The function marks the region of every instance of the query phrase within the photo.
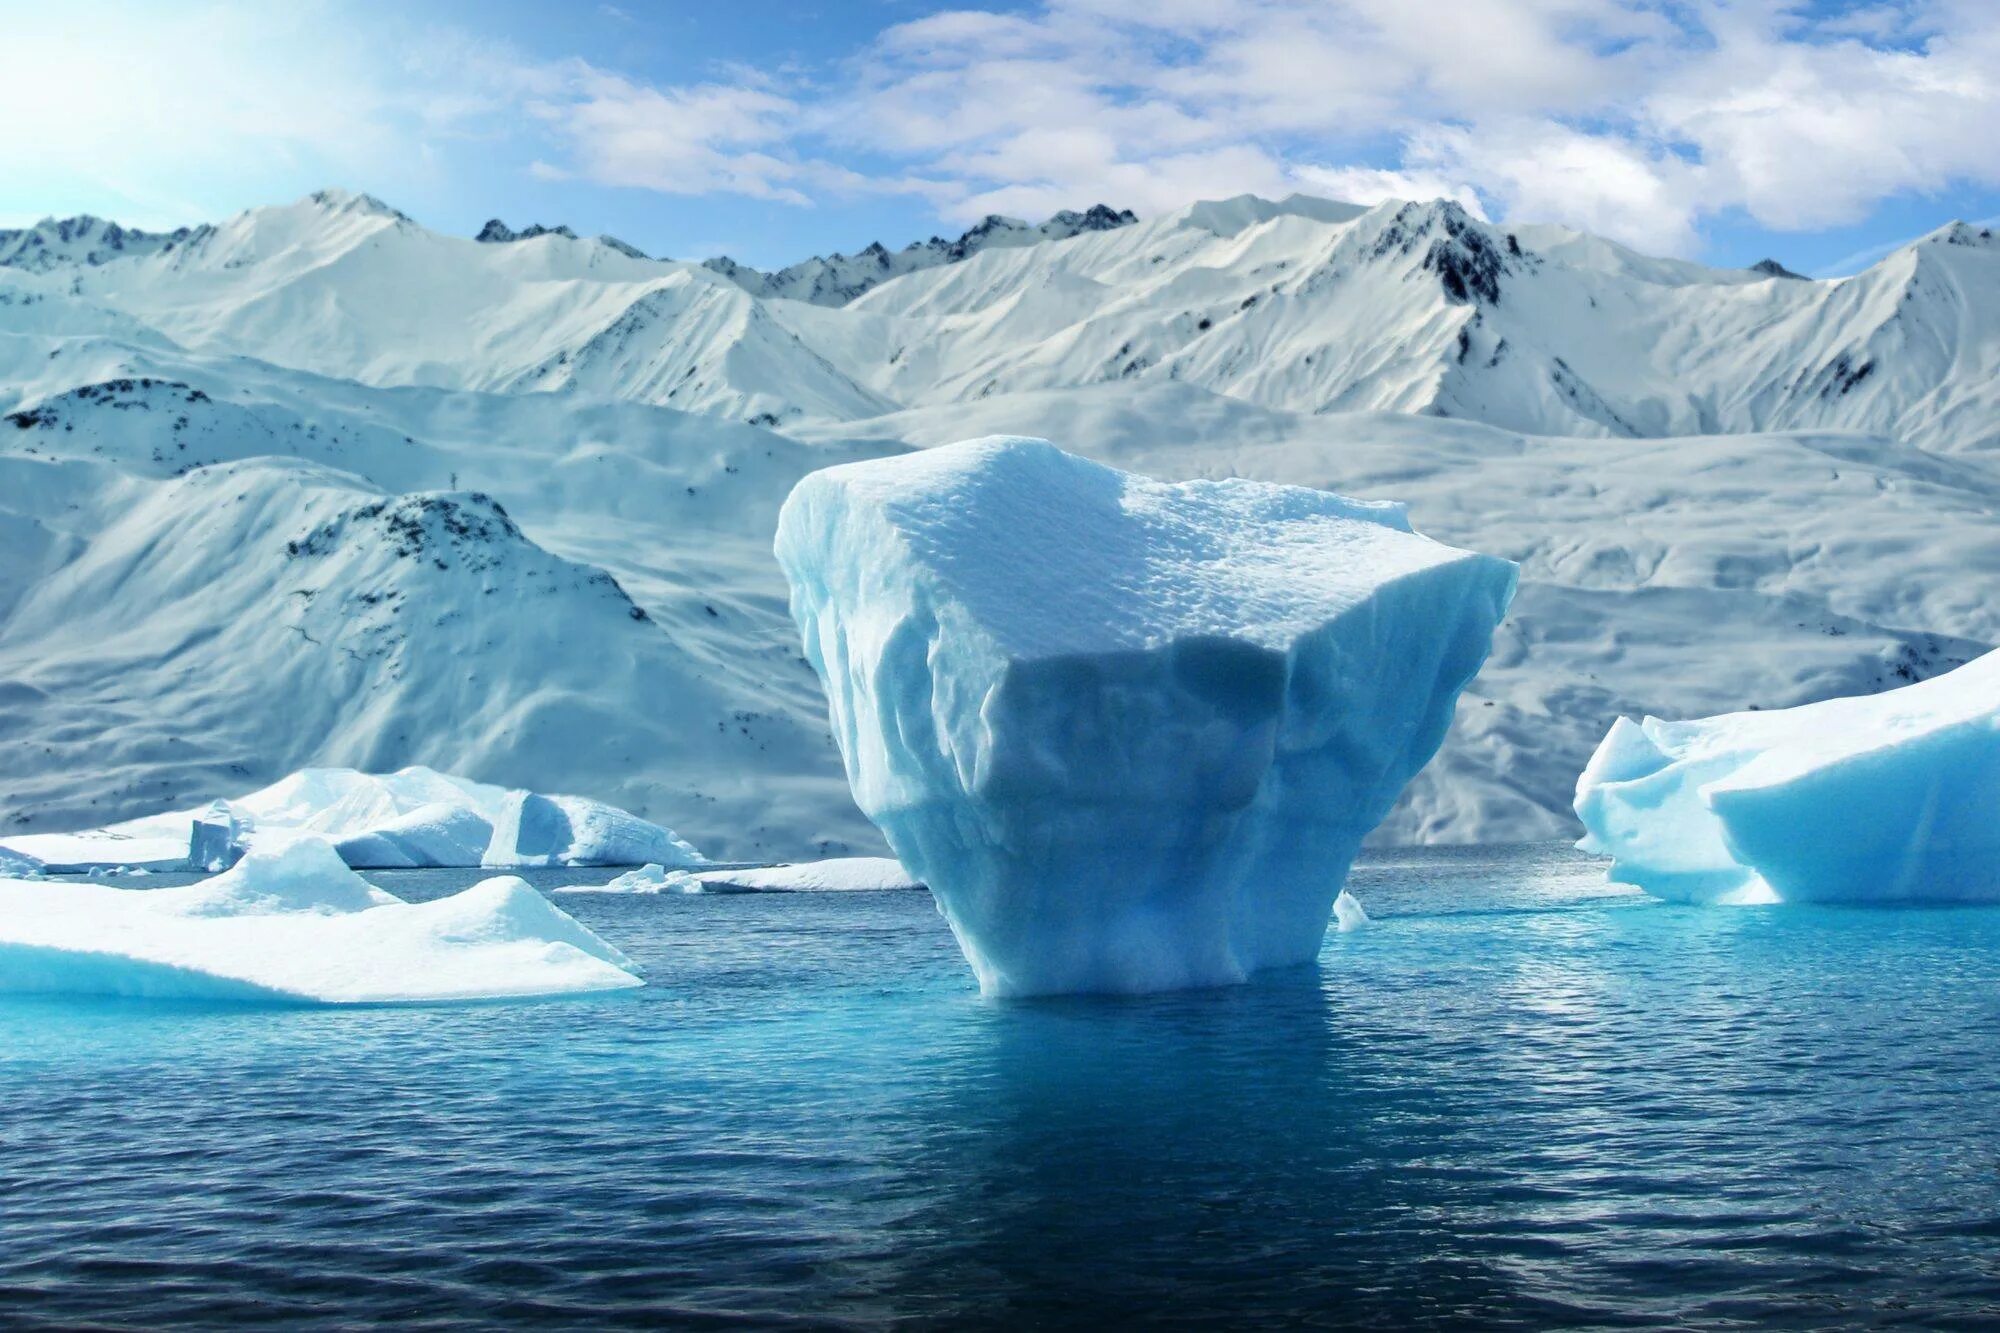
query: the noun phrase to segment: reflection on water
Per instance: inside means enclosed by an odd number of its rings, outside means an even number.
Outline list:
[[[1594,866],[1559,848],[1409,854],[1362,865],[1352,883],[1378,924],[1329,939],[1319,966],[1234,990],[1143,999],[983,1002],[926,897],[913,895],[565,899],[567,907],[648,967],[649,990],[582,1001],[352,1012],[48,1001],[0,1003],[0,1323],[267,1319],[639,1324],[713,1316],[1016,1327],[1162,1320],[1393,1325],[1932,1322],[2000,1316],[2000,912],[1675,908],[1604,886]],[[464,882],[420,875],[392,887],[414,897]]]

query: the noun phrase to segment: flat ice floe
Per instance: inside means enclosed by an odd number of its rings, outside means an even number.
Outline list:
[[[858,857],[758,867],[671,870],[653,863],[621,875],[602,885],[564,886],[553,891],[560,893],[750,893],[894,891],[915,890],[924,888],[893,858]]]
[[[614,807],[587,798],[512,790],[413,766],[386,775],[341,768],[304,769],[249,795],[214,802],[201,809],[167,813],[80,833],[20,835],[0,842],[0,852],[52,872],[117,867],[225,869],[248,849],[276,850],[304,836],[331,842],[347,865],[360,868],[502,868],[561,865],[704,864],[702,855],[672,832]]]
[[[1515,585],[1509,562],[1449,548],[1412,533],[1401,506],[1242,480],[1160,483],[1070,456],[1045,441],[995,436],[892,459],[829,468],[803,479],[782,509],[776,543],[809,659],[822,677],[853,794],[907,869],[931,888],[986,993],[1155,990],[1241,982],[1253,971],[1314,959],[1354,852],[1442,740],[1460,689],[1480,666]]]
[[[617,990],[644,984],[631,961],[515,877],[495,877],[443,899],[412,905],[374,887],[346,866],[328,843],[308,836],[274,850],[252,852],[229,871],[194,885],[160,890],[125,889],[89,884],[0,880],[0,993],[263,1000],[336,1004],[481,1000]]]
[[[2000,653],[1990,653],[1949,673],[1878,695],[1830,700],[1791,709],[1744,712],[1685,722],[1617,720],[1578,780],[1575,809],[1588,830],[1581,848],[1613,857],[1610,876],[1667,900],[1686,902],[2000,902]]]

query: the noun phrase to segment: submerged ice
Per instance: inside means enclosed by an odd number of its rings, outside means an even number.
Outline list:
[[[334,1004],[474,1000],[602,991],[643,985],[629,959],[554,906],[518,877],[495,877],[437,901],[409,904],[365,882],[320,838],[304,837],[270,851],[253,851],[226,873],[180,889],[136,890],[89,884],[0,880],[0,992],[168,998],[247,999]]]
[[[2000,653],[1991,653],[1946,674],[1874,696],[1834,699],[1791,709],[1744,712],[1685,722],[1617,720],[1577,782],[1576,810],[1588,830],[1582,848],[1613,857],[1612,876],[1664,899],[1687,902],[1955,902],[2000,900]]]
[[[1508,562],[1448,548],[1411,532],[1401,506],[1243,480],[1159,483],[1069,456],[1045,441],[996,436],[886,460],[835,467],[805,477],[783,506],[776,543],[808,657],[823,679],[853,794],[910,872],[930,886],[986,993],[1154,990],[1238,982],[1255,970],[1313,959],[1356,848],[1442,741],[1459,690],[1480,666],[1515,584]]]

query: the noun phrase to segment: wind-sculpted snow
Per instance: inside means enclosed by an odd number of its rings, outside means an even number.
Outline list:
[[[2000,899],[2000,652],[1941,676],[1873,696],[1830,700],[1787,710],[1744,712],[1688,722],[1618,719],[1577,782],[1576,810],[1588,830],[1583,847],[1613,857],[1612,877],[1669,900],[1697,902],[1958,902]]]
[[[1477,669],[1514,587],[1511,564],[1442,546],[1411,533],[1401,507],[1243,480],[1162,484],[1069,456],[1045,441],[995,436],[897,459],[832,468],[803,479],[781,511],[776,545],[809,657],[824,680],[853,795],[912,874],[930,885],[986,993],[1143,991],[1239,982],[1255,970],[1313,959],[1353,853],[1443,738],[1458,691]]]
[[[132,890],[84,884],[0,880],[0,992],[350,1004],[498,999],[623,989],[643,985],[632,962],[515,877],[494,878],[435,902],[409,904],[372,886],[348,868],[325,841],[308,836],[277,851],[254,852],[225,874],[180,889]]]

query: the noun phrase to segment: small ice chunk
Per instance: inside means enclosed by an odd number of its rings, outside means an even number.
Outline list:
[[[1578,780],[1575,807],[1588,832],[1580,847],[1613,858],[1610,876],[1667,900],[1699,903],[2000,901],[2000,653],[1991,653],[1944,675],[1873,696],[1834,699],[1791,709],[1744,712],[1685,722],[1616,720]]]
[[[489,879],[455,895],[422,904],[409,904],[365,882],[322,840],[302,837],[277,850],[252,850],[227,873],[182,888],[142,890],[95,885],[0,882],[0,992],[268,1000],[335,1004],[491,999],[599,991],[643,985],[632,962],[513,876]]]
[[[226,870],[238,860],[245,850],[247,835],[253,826],[252,822],[232,808],[228,802],[218,799],[192,821],[187,864],[194,869],[216,872]]]
[[[624,873],[601,885],[567,885],[554,888],[555,893],[656,894],[667,892],[699,892],[700,882],[686,871],[669,871],[661,865],[652,863]]]
[[[1359,900],[1347,890],[1343,889],[1336,898],[1334,905],[1334,914],[1338,930],[1342,932],[1349,932],[1371,924],[1371,920],[1368,916]]]
[[[743,869],[695,872],[706,892],[848,892],[913,890],[925,887],[892,858],[856,857]]]
[[[1045,441],[995,437],[812,473],[785,502],[775,542],[808,658],[822,677],[853,794],[906,868],[930,887],[987,994],[1157,990],[1241,982],[1252,971],[1314,959],[1354,852],[1443,739],[1460,689],[1482,663],[1515,586],[1511,563],[1449,548],[1411,532],[1401,507],[1240,479],[1163,484],[1069,456]]]

